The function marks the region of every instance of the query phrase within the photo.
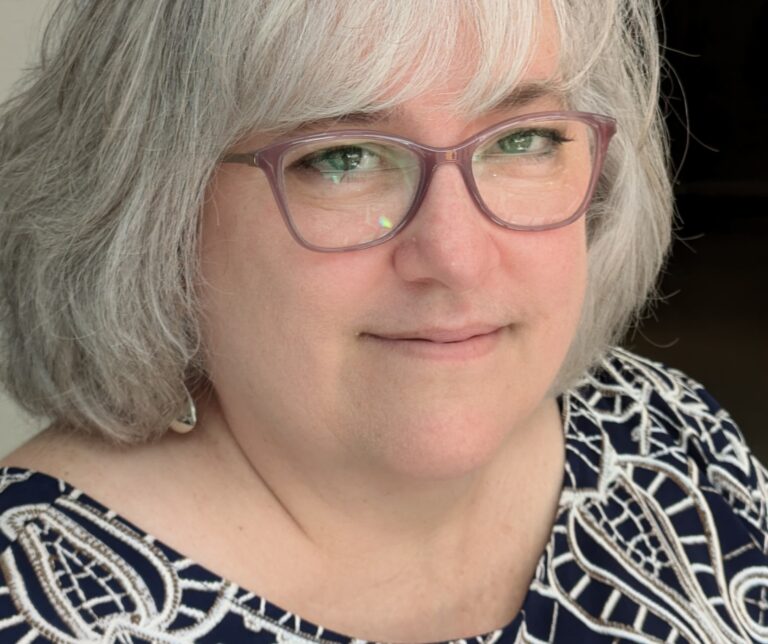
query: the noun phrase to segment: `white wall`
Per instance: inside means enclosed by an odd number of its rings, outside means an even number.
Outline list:
[[[25,66],[33,60],[37,50],[45,20],[55,5],[51,0],[0,0],[0,100],[4,100],[10,95],[12,86],[19,78]],[[4,455],[16,446],[33,435],[41,426],[43,421],[31,419],[21,412],[7,397],[0,393],[0,455]]]

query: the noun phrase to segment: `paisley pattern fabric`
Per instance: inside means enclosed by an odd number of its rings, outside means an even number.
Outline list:
[[[470,640],[485,644],[505,642],[768,642],[768,539],[766,470],[754,459],[727,413],[697,384],[681,374],[621,350],[614,350],[595,371],[560,399],[566,435],[566,469],[557,519],[519,614],[506,628]],[[358,644],[362,642],[305,621],[194,563],[63,481],[24,469],[8,468],[0,473],[0,642],[231,643],[254,642]]]

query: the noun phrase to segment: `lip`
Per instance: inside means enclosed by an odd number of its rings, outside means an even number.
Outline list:
[[[381,334],[367,333],[362,335],[384,349],[418,358],[458,360],[478,358],[494,350],[502,338],[503,326],[482,324],[452,329],[440,328],[431,328],[414,331]]]
[[[388,334],[368,334],[385,340],[420,340],[438,343],[452,343],[465,341],[477,336],[487,335],[497,331],[502,327],[499,325],[490,325],[480,324],[451,329],[433,327],[415,331],[411,331]]]

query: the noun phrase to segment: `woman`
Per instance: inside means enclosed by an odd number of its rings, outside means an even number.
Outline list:
[[[64,3],[52,25],[40,65],[21,94],[4,107],[0,140],[0,251],[6,386],[28,410],[54,419],[50,429],[3,460],[1,640],[58,642],[429,641],[476,637],[483,641],[765,641],[761,596],[766,587],[765,475],[725,412],[697,385],[681,374],[610,347],[648,297],[669,242],[671,205],[656,103],[659,65],[651,0],[430,2],[210,2]]]

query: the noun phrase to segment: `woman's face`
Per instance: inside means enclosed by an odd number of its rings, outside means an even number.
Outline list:
[[[209,371],[223,414],[239,442],[283,456],[299,468],[324,457],[334,463],[430,478],[454,477],[488,462],[505,441],[535,426],[545,405],[553,405],[547,394],[572,340],[578,320],[586,283],[586,248],[584,218],[568,226],[544,232],[516,232],[497,227],[476,209],[456,165],[442,165],[436,172],[423,205],[411,224],[396,238],[373,248],[343,253],[317,253],[299,246],[286,229],[261,170],[233,164],[220,166],[210,188],[203,224],[204,329]],[[459,87],[442,87],[405,104],[384,122],[362,126],[437,146],[453,145],[499,120],[530,112],[564,108],[557,96],[544,96],[529,103],[469,120],[442,107],[440,100]],[[544,33],[526,81],[550,79],[557,63],[552,28]],[[250,151],[268,142],[257,137],[237,147]]]

